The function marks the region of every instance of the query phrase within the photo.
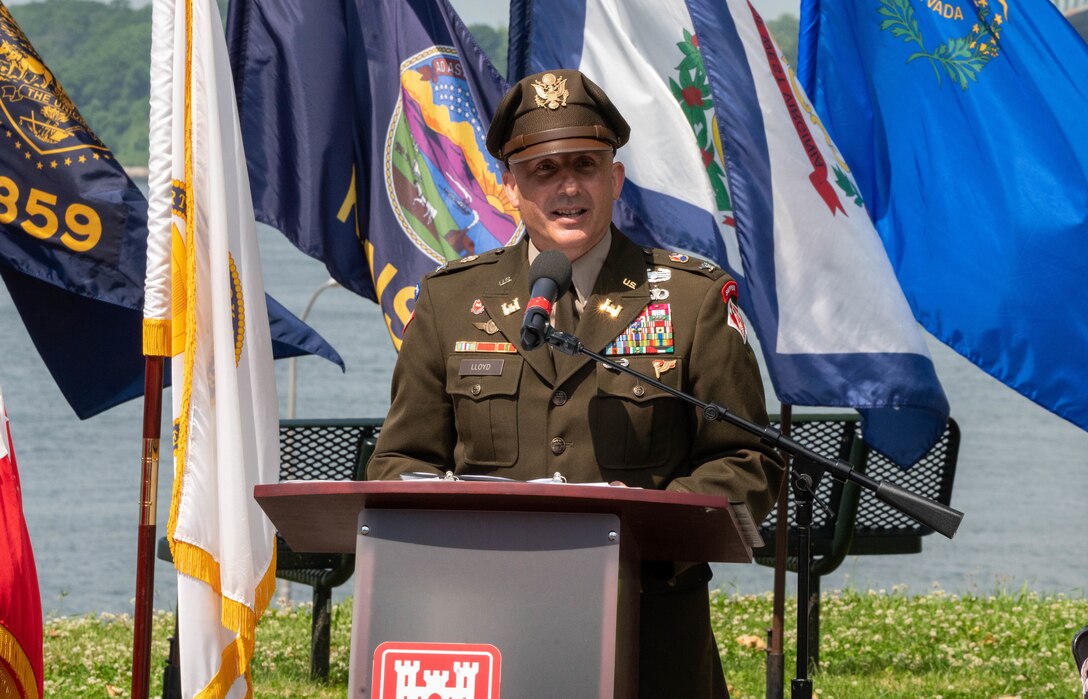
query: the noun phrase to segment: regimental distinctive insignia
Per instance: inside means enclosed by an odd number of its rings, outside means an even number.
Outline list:
[[[599,312],[610,315],[614,319],[616,319],[622,310],[622,305],[617,305],[612,303],[611,299],[605,299],[598,307]]]
[[[486,342],[464,341],[456,341],[454,351],[460,353],[516,353],[516,348],[512,343],[504,342]]]
[[[520,306],[519,298],[514,298],[512,302],[508,303],[503,302],[501,306],[504,316],[507,316],[519,310]]]
[[[471,262],[476,260],[480,257],[476,254],[472,254],[465,257],[461,259],[461,263],[466,263]]]
[[[670,253],[669,258],[671,261],[679,263],[686,263],[690,259],[688,255],[683,254],[679,253]]]
[[[532,85],[536,92],[535,103],[539,107],[555,110],[566,106],[569,96],[569,92],[566,86],[566,79],[551,73],[545,73],[539,81],[534,81]]]
[[[708,261],[703,261],[700,265],[700,269],[706,271],[713,271],[716,267],[716,265]]]
[[[633,290],[637,288],[637,283],[627,278],[624,278],[623,285]]]
[[[660,379],[661,375],[666,373],[671,370],[676,368],[677,364],[677,360],[654,360],[652,363],[655,373],[655,378]]]
[[[602,355],[669,354],[674,353],[673,332],[670,304],[650,304],[639,314],[626,330],[604,349]]]
[[[481,299],[478,298],[474,300],[470,309],[471,313],[475,315],[479,315],[483,313],[485,309]]]
[[[649,283],[657,283],[667,281],[671,279],[672,273],[671,269],[664,267],[656,267],[658,268],[647,269],[647,279]]]
[[[650,295],[652,300],[658,301],[662,301],[668,299],[670,294],[669,295],[669,290],[657,287],[650,288]]]
[[[737,285],[735,281],[729,279],[722,288],[722,297],[727,307],[728,318],[727,319],[728,325],[738,332],[741,336],[744,342],[747,343],[747,332],[744,320],[737,302],[738,298]]]
[[[490,335],[494,334],[498,331],[498,327],[493,319],[490,319],[486,322],[474,322],[473,325],[478,329]]]

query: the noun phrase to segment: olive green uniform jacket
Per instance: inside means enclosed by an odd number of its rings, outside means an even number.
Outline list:
[[[552,477],[557,471],[570,482],[621,481],[630,486],[726,495],[732,502],[746,502],[758,523],[771,508],[783,469],[779,455],[753,435],[723,422],[706,423],[697,409],[629,375],[609,369],[583,356],[566,356],[544,347],[527,352],[520,348],[520,331],[529,294],[526,240],[513,247],[491,251],[468,261],[456,261],[424,278],[393,375],[392,403],[367,473],[370,479],[393,479],[408,471],[495,475],[524,480]],[[755,355],[741,332],[728,324],[729,310],[721,290],[730,277],[699,260],[636,246],[614,229],[611,248],[575,332],[587,348],[601,353],[651,304],[668,304],[674,345],[672,354],[621,354],[630,367],[705,401],[719,403],[741,417],[766,425],[765,399]],[[654,361],[677,363],[655,371]],[[653,278],[665,280],[648,282],[647,269],[657,270]]]
[[[559,472],[569,482],[622,482],[629,486],[726,495],[733,502],[746,502],[758,523],[771,508],[784,468],[779,455],[753,435],[723,422],[706,423],[697,409],[629,375],[607,368],[583,356],[567,356],[543,347],[525,353],[518,344],[529,292],[527,240],[515,245],[451,263],[423,279],[393,375],[392,403],[367,472],[370,479],[394,479],[405,472],[499,475],[519,480],[548,478]],[[759,424],[766,424],[765,399],[758,367],[740,322],[731,326],[723,286],[731,280],[720,269],[696,259],[636,246],[613,227],[612,245],[574,332],[587,348],[601,353],[651,305],[659,322],[665,310],[672,326],[672,353],[637,354],[626,348],[613,358],[626,360],[632,368]],[[708,616],[705,593],[709,570],[703,565],[678,586],[676,579],[643,580],[644,590],[695,587],[699,618]],[[702,659],[721,675],[707,618],[702,630],[693,630]],[[670,696],[722,696],[722,692],[700,692]],[[643,620],[651,616],[644,593]],[[644,657],[639,676],[649,677]],[[653,629],[653,636],[672,638]]]

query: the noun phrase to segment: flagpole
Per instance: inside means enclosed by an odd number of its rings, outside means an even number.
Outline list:
[[[775,555],[773,594],[772,624],[769,635],[768,653],[766,663],[766,676],[765,699],[782,699],[784,688],[784,618],[786,567],[789,522],[788,515],[788,488],[791,459],[786,455],[787,471],[781,483],[776,506]],[[790,436],[792,424],[792,404],[782,403],[780,409],[780,429],[783,435]]]
[[[139,504],[140,512],[137,538],[138,544],[131,694],[132,699],[146,699],[149,695],[155,552],[156,539],[157,495],[161,426],[164,358],[160,356],[146,356],[145,372],[141,492]]]

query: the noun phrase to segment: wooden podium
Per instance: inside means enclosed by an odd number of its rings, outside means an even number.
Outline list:
[[[356,566],[348,697],[355,699],[408,699],[497,697],[500,684],[504,696],[637,697],[639,561],[646,560],[751,562],[751,549],[727,500],[716,496],[599,486],[540,483],[422,480],[378,482],[290,482],[256,486],[254,496],[295,552],[356,552]]]

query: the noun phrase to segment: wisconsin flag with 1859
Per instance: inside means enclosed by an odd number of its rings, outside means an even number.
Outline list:
[[[149,233],[145,312],[145,353],[173,357],[173,426],[175,473],[168,534],[178,577],[178,606],[182,692],[184,696],[242,697],[252,694],[249,672],[256,623],[275,589],[275,530],[251,497],[254,484],[274,481],[278,473],[278,411],[267,313],[249,189],[223,30],[215,0],[155,0],[153,19]]]

